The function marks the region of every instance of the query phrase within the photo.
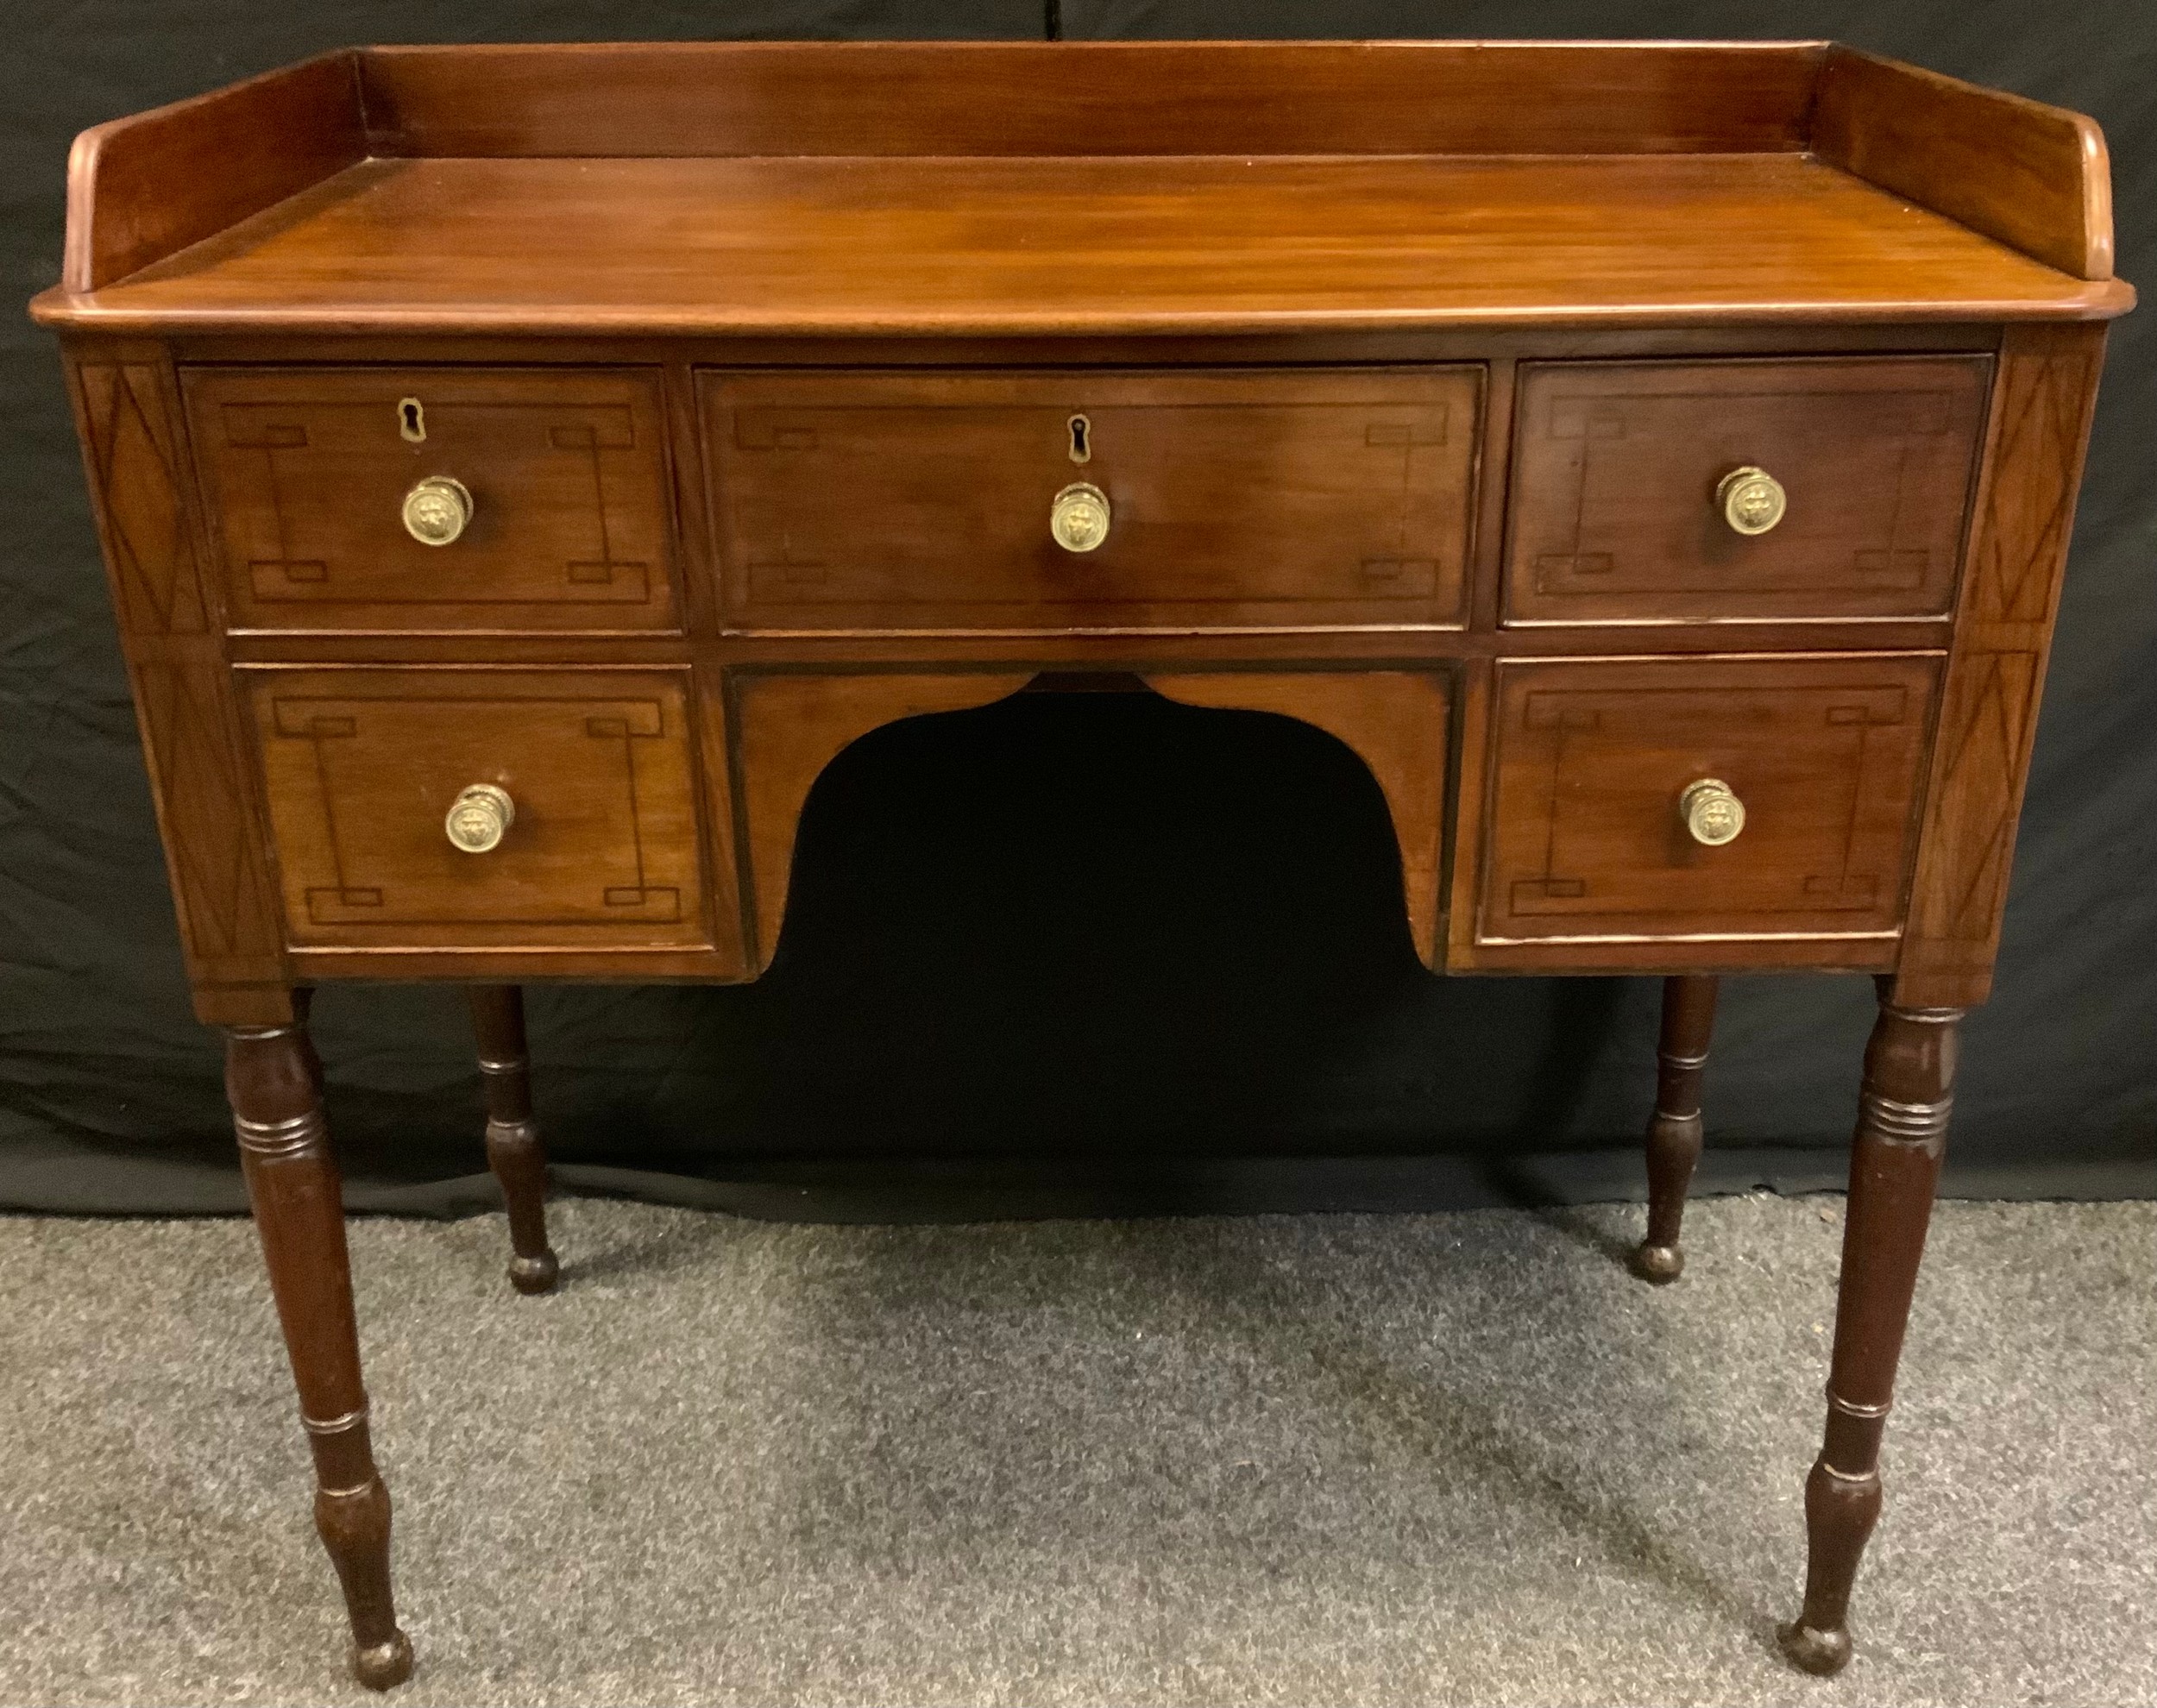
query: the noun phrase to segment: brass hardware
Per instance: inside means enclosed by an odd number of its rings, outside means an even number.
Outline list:
[[[423,405],[418,398],[407,397],[399,400],[398,410],[400,436],[408,443],[424,443],[426,436]]]
[[[1066,486],[1056,494],[1052,504],[1050,523],[1052,536],[1060,546],[1073,553],[1091,552],[1106,540],[1111,523],[1111,505],[1106,494],[1093,484],[1080,482]]]
[[[1726,783],[1713,778],[1696,781],[1683,789],[1678,802],[1680,814],[1692,837],[1705,846],[1720,846],[1733,841],[1745,826],[1746,816],[1743,803]]]
[[[1067,424],[1070,460],[1074,463],[1083,465],[1090,462],[1091,455],[1091,423],[1084,413],[1070,416]]]
[[[514,804],[506,792],[495,785],[481,783],[467,787],[454,801],[445,818],[445,831],[452,845],[467,853],[483,853],[496,848],[515,819]]]
[[[406,494],[402,504],[402,519],[406,531],[417,542],[431,546],[445,546],[457,540],[472,518],[474,505],[469,491],[460,482],[451,477],[436,475],[422,479]]]
[[[1757,536],[1770,531],[1783,520],[1787,509],[1787,493],[1777,480],[1758,467],[1748,465],[1735,468],[1722,477],[1716,490],[1717,501],[1728,526],[1742,536]]]

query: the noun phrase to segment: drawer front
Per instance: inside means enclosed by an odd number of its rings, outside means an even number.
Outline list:
[[[1843,937],[1894,933],[1903,914],[1921,776],[1939,673],[1936,657],[1909,654],[1866,656],[1508,662],[1499,667],[1479,939],[1487,942],[1739,937]],[[1726,785],[1743,807],[1743,829],[1719,846],[1698,840],[1682,814],[1688,788],[1709,781]]]
[[[789,629],[1013,629],[1454,625],[1459,624],[1482,370],[1424,368],[1280,373],[770,375],[707,372],[699,384],[726,614],[734,627]],[[1067,550],[1051,536],[1051,509],[1060,490],[1082,482],[1105,493],[1110,512],[1106,540],[1091,550]]]
[[[245,672],[259,739],[291,943],[296,946],[452,947],[698,946],[707,942],[687,671],[558,671],[353,669]],[[477,853],[454,845],[444,825],[454,804],[477,784],[501,791],[511,810],[497,845]]]
[[[663,425],[657,375],[637,370],[385,369],[195,368],[185,375],[193,440],[223,567],[230,625],[259,630],[645,631],[677,630]],[[406,525],[407,495],[427,480],[456,481],[470,497],[469,519],[449,544],[422,543]]]
[[[1511,624],[1935,617],[1949,611],[1965,528],[1991,361],[1983,356],[1751,361],[1531,363],[1521,368],[1504,603]],[[1718,487],[1739,468],[1764,470],[1786,497],[1781,519],[1758,534],[1732,525]]]

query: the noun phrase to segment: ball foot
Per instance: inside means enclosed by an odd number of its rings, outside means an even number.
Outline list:
[[[409,1640],[401,1630],[397,1630],[390,1641],[364,1647],[355,1643],[349,1657],[352,1674],[360,1684],[373,1690],[386,1691],[408,1680],[413,1668],[413,1654]]]
[[[507,1270],[510,1281],[519,1293],[529,1296],[543,1294],[554,1289],[560,1268],[556,1255],[550,1250],[536,1257],[516,1256],[511,1259]]]
[[[1823,1630],[1796,1622],[1778,1628],[1778,1642],[1785,1656],[1801,1670],[1817,1676],[1828,1676],[1839,1673],[1848,1664],[1852,1654],[1852,1642],[1847,1630]]]
[[[1632,1253],[1631,1268],[1639,1278],[1656,1284],[1667,1284],[1678,1279],[1683,1272],[1685,1259],[1682,1248],[1676,1245],[1659,1245],[1644,1241]]]

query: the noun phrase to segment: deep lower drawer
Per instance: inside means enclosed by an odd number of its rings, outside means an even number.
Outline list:
[[[1452,625],[1460,623],[1482,371],[1479,367],[1160,374],[702,374],[698,386],[726,620],[748,629],[1016,629]],[[1053,530],[1060,494],[1084,487],[1104,534],[1094,545],[1060,543]]]
[[[1946,613],[1953,596],[1981,428],[1990,357],[1954,356],[1526,363],[1519,380],[1504,605],[1509,624],[1927,617]]]
[[[1499,666],[1477,939],[1489,942],[1891,935],[1902,920],[1940,662],[1929,655],[1509,662]]]
[[[663,424],[657,374],[635,369],[216,368],[189,369],[184,375],[196,452],[223,568],[230,624],[249,630],[646,631],[677,629]]]
[[[260,748],[291,944],[418,948],[693,946],[707,942],[688,674],[685,670],[267,669],[244,673]]]

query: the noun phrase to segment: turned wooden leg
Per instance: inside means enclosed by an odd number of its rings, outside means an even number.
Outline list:
[[[288,1026],[227,1029],[226,1081],[248,1188],[318,1473],[315,1523],[343,1586],[353,1639],[351,1671],[362,1685],[385,1690],[409,1677],[413,1661],[410,1644],[396,1623],[389,1573],[390,1498],[372,1458],[337,1170],[328,1146],[319,1065],[305,1030],[303,1005],[300,1019]]]
[[[1645,1147],[1650,1196],[1645,1238],[1633,1253],[1632,1267],[1643,1278],[1661,1284],[1677,1279],[1685,1262],[1679,1238],[1688,1192],[1702,1147],[1701,1084],[1713,1027],[1720,981],[1713,976],[1682,975],[1664,979],[1658,1053],[1658,1083],[1656,1107],[1647,1130]]]
[[[469,994],[488,1111],[486,1140],[488,1160],[506,1199],[513,1253],[508,1266],[509,1278],[519,1292],[534,1296],[551,1290],[558,1276],[558,1261],[548,1240],[545,1222],[546,1164],[531,1110],[528,1054],[521,989],[514,986],[475,986]]]
[[[1890,1007],[1883,981],[1883,1004],[1866,1052],[1860,1111],[1853,1146],[1824,1444],[1806,1485],[1808,1568],[1802,1616],[1779,1632],[1783,1650],[1802,1670],[1824,1674],[1840,1671],[1852,1655],[1846,1608],[1861,1554],[1882,1508],[1879,1449],[1944,1151],[1961,1009]]]

